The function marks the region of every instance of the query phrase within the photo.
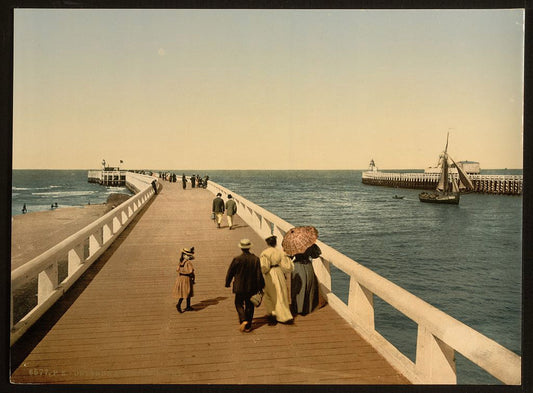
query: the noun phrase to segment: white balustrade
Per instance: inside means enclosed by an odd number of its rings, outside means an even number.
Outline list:
[[[12,346],[21,337],[34,322],[38,320],[89,267],[92,263],[96,261],[133,219],[155,192],[151,184],[154,178],[146,175],[128,172],[126,176],[126,186],[138,193],[95,221],[30,261],[11,272],[11,333],[10,341]],[[17,322],[14,321],[14,307],[13,296],[20,288],[36,280],[37,282],[37,290],[38,304]],[[58,266],[61,261],[66,261],[68,268],[67,277],[59,283]],[[85,244],[88,244],[88,257],[85,258]]]
[[[320,286],[321,292],[332,308],[341,316],[394,367],[413,383],[422,384],[455,384],[457,380],[456,373],[455,352],[459,352],[466,358],[506,384],[521,385],[521,357],[492,340],[436,308],[320,241],[316,241],[323,254],[312,262]],[[417,324],[418,330],[416,349],[416,362],[412,361],[375,330],[374,311],[374,296],[377,296]],[[214,194],[220,192],[224,196],[231,194],[239,203],[239,216],[255,231],[264,238],[274,234],[280,238],[294,226],[226,188],[210,180],[207,188]],[[350,277],[350,284],[347,305],[332,291],[330,268],[332,264]],[[383,177],[383,173],[367,172],[376,177]],[[439,175],[428,174],[432,177]]]

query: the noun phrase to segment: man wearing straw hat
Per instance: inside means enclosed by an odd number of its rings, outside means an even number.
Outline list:
[[[250,299],[255,294],[261,291],[264,287],[265,283],[261,270],[259,258],[249,251],[252,245],[249,239],[242,239],[238,246],[242,250],[242,254],[234,258],[231,263],[227,272],[225,285],[228,289],[233,279],[233,292],[235,295],[235,306],[238,314],[240,326],[240,331],[250,332],[252,328],[252,323],[254,311],[254,306]]]

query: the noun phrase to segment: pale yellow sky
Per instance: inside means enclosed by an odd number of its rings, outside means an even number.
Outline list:
[[[436,163],[450,130],[449,152],[455,160],[478,160],[483,168],[522,168],[523,49],[523,10],[137,10],[15,9],[13,168],[18,169],[98,168],[102,159],[115,166],[123,159],[126,168],[169,169],[365,169],[372,157],[380,169],[423,168]]]

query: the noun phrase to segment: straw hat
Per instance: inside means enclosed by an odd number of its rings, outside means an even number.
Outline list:
[[[243,249],[247,249],[251,248],[252,244],[250,240],[248,239],[241,239],[240,243],[239,244],[239,248]]]
[[[190,247],[192,248],[184,248],[181,250],[181,254],[182,253],[186,255],[190,256],[194,255],[194,247]]]

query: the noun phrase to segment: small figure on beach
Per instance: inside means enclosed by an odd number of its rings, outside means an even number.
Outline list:
[[[193,174],[190,178],[191,183],[191,187],[194,188],[195,188],[196,180],[196,176]]]
[[[233,216],[236,214],[237,210],[237,206],[231,194],[228,194],[228,199],[225,206],[226,210],[227,219],[229,228],[229,230],[231,230],[233,226]]]
[[[221,221],[225,210],[225,206],[224,202],[221,197],[223,195],[219,192],[213,200],[212,205],[212,213],[214,213],[216,218],[215,222],[216,222],[218,228],[220,228]]]
[[[252,245],[250,239],[242,239],[238,246],[242,250],[242,254],[233,259],[228,269],[225,282],[225,287],[229,288],[233,279],[233,287],[232,291],[235,295],[235,307],[238,315],[241,332],[250,332],[252,329],[252,323],[254,312],[254,305],[250,299],[254,295],[263,290],[265,284],[260,264],[259,258],[249,251]]]
[[[182,183],[183,189],[186,189],[187,179],[184,173],[182,175]]]
[[[194,294],[193,290],[195,282],[195,272],[194,267],[191,261],[194,259],[194,247],[189,248],[182,248],[178,266],[176,270],[178,274],[173,290],[173,297],[179,299],[176,308],[179,313],[183,313],[185,311],[191,311],[195,310],[191,306],[191,298]],[[186,307],[183,311],[181,307],[184,297],[186,300]]]
[[[276,247],[277,243],[277,236],[271,236],[265,239],[268,246],[260,255],[260,263],[265,283],[263,302],[265,306],[270,325],[278,322],[285,323],[290,323],[294,320],[289,307],[289,297],[285,273],[291,273],[294,269],[294,265],[291,259],[282,251]]]
[[[26,214],[27,210],[26,204],[23,204],[22,211],[23,214]]]

